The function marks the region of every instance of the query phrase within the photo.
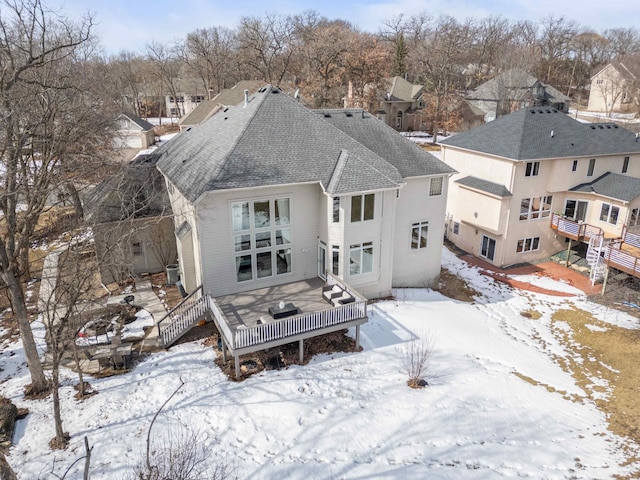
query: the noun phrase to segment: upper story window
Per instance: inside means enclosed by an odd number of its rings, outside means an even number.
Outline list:
[[[630,157],[629,156],[625,156],[623,160],[622,173],[627,173],[629,162]]]
[[[538,176],[539,172],[540,162],[538,161],[534,161],[536,162],[527,162],[526,165],[525,172],[525,176],[529,177],[530,176]]]
[[[619,207],[609,204],[603,202],[601,210],[600,220],[611,224],[616,225],[619,213]]]
[[[340,219],[340,197],[333,197],[332,200],[332,221],[335,223],[339,223]]]
[[[578,165],[578,160],[573,160],[571,171],[576,173]]]
[[[438,196],[442,195],[443,191],[443,183],[444,177],[434,177],[430,179],[430,183],[429,196]]]
[[[521,200],[521,207],[519,220],[528,220],[548,217],[550,215],[552,200],[552,195],[547,196],[526,198]]]
[[[356,195],[351,197],[351,222],[356,222],[372,220],[374,218],[375,202],[375,194],[366,194],[364,195]]]
[[[597,159],[593,158],[589,160],[589,165],[587,173],[587,176],[593,176],[594,172],[595,164],[596,164],[596,160]]]
[[[201,103],[203,100],[204,102],[204,96],[198,95],[194,96],[191,96],[191,102],[194,103]]]
[[[604,80],[602,79],[597,79],[596,82],[597,85],[602,85],[604,82]]]
[[[339,275],[340,253],[340,249],[338,245],[333,245],[332,248],[332,273],[337,276]]]
[[[629,222],[629,226],[635,226],[640,225],[640,209],[636,208],[635,208],[631,210],[631,212]]]

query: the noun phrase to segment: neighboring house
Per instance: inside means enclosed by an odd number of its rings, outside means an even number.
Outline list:
[[[164,179],[155,167],[155,158],[145,155],[136,158],[131,164],[126,165],[114,176],[102,182],[91,191],[83,202],[85,219],[92,227],[100,274],[103,283],[120,282],[136,274],[162,272],[166,265],[175,263],[177,255],[171,208]]]
[[[415,85],[406,80],[402,76],[391,77],[383,81],[387,88],[384,92],[380,92],[376,97],[379,105],[369,105],[368,110],[376,115],[379,119],[383,120],[386,124],[399,131],[414,131],[424,130],[420,116],[416,114],[424,107],[422,96],[425,88],[421,85]],[[349,106],[352,100],[349,96],[345,100],[345,107]]]
[[[175,94],[169,93],[165,94],[165,107],[167,116],[175,118],[179,118],[191,112],[202,102],[209,98],[209,92],[205,89],[201,80],[194,78],[184,78],[176,81]]]
[[[527,107],[549,107],[566,113],[570,102],[569,98],[551,86],[543,83],[522,69],[514,68],[498,75],[492,79],[480,85],[466,95],[467,102],[484,112],[486,122],[491,121],[496,118]]]
[[[608,64],[591,77],[588,106],[588,110],[607,113],[618,112],[638,112],[640,104],[640,53]]]
[[[440,271],[440,255],[448,177],[454,171],[362,110],[331,110],[312,112],[277,88],[265,87],[254,95],[248,103],[226,109],[199,126],[183,132],[158,150],[158,168],[166,178],[176,222],[178,249],[183,283],[189,292],[202,284],[204,291],[218,296],[317,277],[329,270],[367,297],[389,296],[392,287],[435,285]]]
[[[123,113],[116,118],[116,137],[114,141],[116,148],[137,149],[145,149],[155,143],[155,138],[154,125],[134,115]]]
[[[259,89],[264,86],[264,81],[241,81],[232,87],[228,89],[223,90],[210,100],[205,100],[198,104],[192,111],[181,118],[178,123],[181,131],[202,123],[208,119],[222,108],[239,104],[244,100],[244,90],[248,90],[249,94],[252,95]]]
[[[601,248],[607,238],[625,238],[631,228],[640,225],[640,142],[634,134],[614,124],[584,124],[552,108],[526,108],[466,132],[451,137],[441,142],[443,160],[459,172],[454,178],[449,192],[447,237],[460,248],[482,258],[499,267],[540,260],[571,246],[570,240],[586,242],[597,236]],[[571,229],[575,229],[576,235],[570,234]]]

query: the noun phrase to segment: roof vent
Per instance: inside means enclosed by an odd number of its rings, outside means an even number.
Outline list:
[[[535,114],[536,113],[535,110],[530,110],[531,115],[532,114]]]
[[[244,89],[244,107],[248,107],[247,106],[249,102],[249,91],[248,89]]]
[[[352,112],[347,112],[345,113],[346,117],[353,117],[353,116]]]
[[[325,118],[331,118],[331,114],[329,113],[324,112],[326,113],[323,114]]]
[[[551,130],[550,135],[551,138],[555,137],[554,136],[554,130]]]
[[[600,129],[601,129],[605,128],[601,125],[598,125],[599,130]]]
[[[597,129],[596,128],[596,127],[592,125],[589,127],[593,130]]]
[[[227,112],[228,111],[228,107],[224,108],[223,112]]]
[[[552,113],[551,110],[548,109],[544,111],[547,113]]]

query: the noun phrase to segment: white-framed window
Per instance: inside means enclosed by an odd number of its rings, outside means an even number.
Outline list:
[[[340,247],[337,245],[332,245],[332,273],[337,276],[339,276],[340,251]]]
[[[576,173],[578,165],[578,160],[573,160],[572,165],[571,171]]]
[[[533,237],[529,238],[518,240],[516,250],[517,253],[522,253],[526,252],[535,251],[539,249],[540,237]]]
[[[535,197],[521,199],[520,221],[549,217],[551,211],[552,197],[551,195],[547,196]]]
[[[444,177],[432,177],[430,180],[429,196],[439,196],[443,194],[443,187]]]
[[[351,244],[349,252],[349,274],[352,276],[369,273],[373,272],[373,246],[372,242],[364,242],[359,244]]]
[[[141,256],[143,253],[142,244],[139,242],[136,242],[132,243],[132,252],[134,256]]]
[[[631,211],[629,222],[629,226],[635,226],[640,225],[640,209],[638,208],[633,208]]]
[[[623,160],[622,173],[627,173],[629,164],[630,157],[629,156],[625,156]]]
[[[170,116],[175,116],[179,115],[179,109],[174,107],[171,107],[170,110]]]
[[[564,212],[564,216],[574,220],[582,221],[586,221],[586,214],[589,202],[587,201],[571,199],[566,199],[565,204]]]
[[[593,176],[594,172],[595,164],[596,164],[596,160],[597,159],[593,158],[589,160],[589,164],[587,174],[587,176]]]
[[[600,221],[606,222],[614,225],[617,224],[617,220],[619,215],[619,207],[607,203],[603,203],[601,208]]]
[[[356,195],[351,197],[351,222],[355,223],[356,222],[372,220],[374,219],[375,203],[375,194],[366,194],[362,195]]]
[[[427,247],[428,243],[428,235],[429,225],[428,221],[423,221],[421,222],[413,223],[411,233],[411,250],[417,250],[422,249]]]
[[[231,216],[233,235],[233,246],[235,254],[236,280],[240,282],[263,278],[290,273],[292,266],[292,241],[290,219],[290,199],[287,197],[250,200],[231,203]]]
[[[194,103],[201,103],[203,100],[204,102],[204,96],[200,95],[194,95],[196,96],[191,96],[191,102]]]
[[[526,177],[533,176],[538,176],[539,173],[540,163],[539,161],[535,161],[533,162],[527,162],[526,164],[525,171],[525,175]]]
[[[332,198],[332,219],[333,223],[339,223],[340,219],[340,197],[336,197],[338,196]]]
[[[459,222],[454,222],[453,225],[453,234],[458,235],[459,233],[459,226],[460,226]]]
[[[596,82],[597,85],[602,85],[604,82],[604,80],[602,79],[597,79]]]

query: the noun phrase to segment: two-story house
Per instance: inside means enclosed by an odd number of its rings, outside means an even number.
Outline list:
[[[628,226],[638,224],[640,203],[640,142],[636,135],[615,124],[583,124],[552,108],[526,108],[440,142],[443,160],[460,173],[454,176],[449,193],[448,212],[448,238],[459,247],[500,267],[543,259],[564,249],[571,240],[587,241],[598,232],[598,239],[624,237]],[[575,228],[577,235],[568,234]]]
[[[635,54],[610,63],[600,69],[591,77],[588,106],[588,110],[602,112],[609,114],[613,112],[640,112],[640,54]]]
[[[514,68],[501,73],[481,85],[466,95],[466,100],[474,107],[484,112],[486,121],[490,121],[525,107],[538,107],[543,106],[567,112],[570,99],[552,86],[543,83],[527,72],[519,68]]]
[[[279,89],[266,86],[237,106],[225,108],[203,123],[183,131],[156,151],[158,169],[164,175],[174,215],[181,280],[188,292],[204,292],[226,347],[233,352],[237,371],[239,354],[289,342],[334,329],[356,326],[356,340],[360,324],[366,321],[366,299],[390,295],[392,287],[433,286],[439,277],[448,178],[455,171],[362,109],[311,111]],[[308,293],[319,282],[327,282],[332,290],[316,296]],[[312,303],[323,296],[332,305]],[[174,327],[160,326],[161,337]],[[181,315],[170,322],[181,322],[189,315]],[[273,300],[275,292],[282,292],[279,302]]]

